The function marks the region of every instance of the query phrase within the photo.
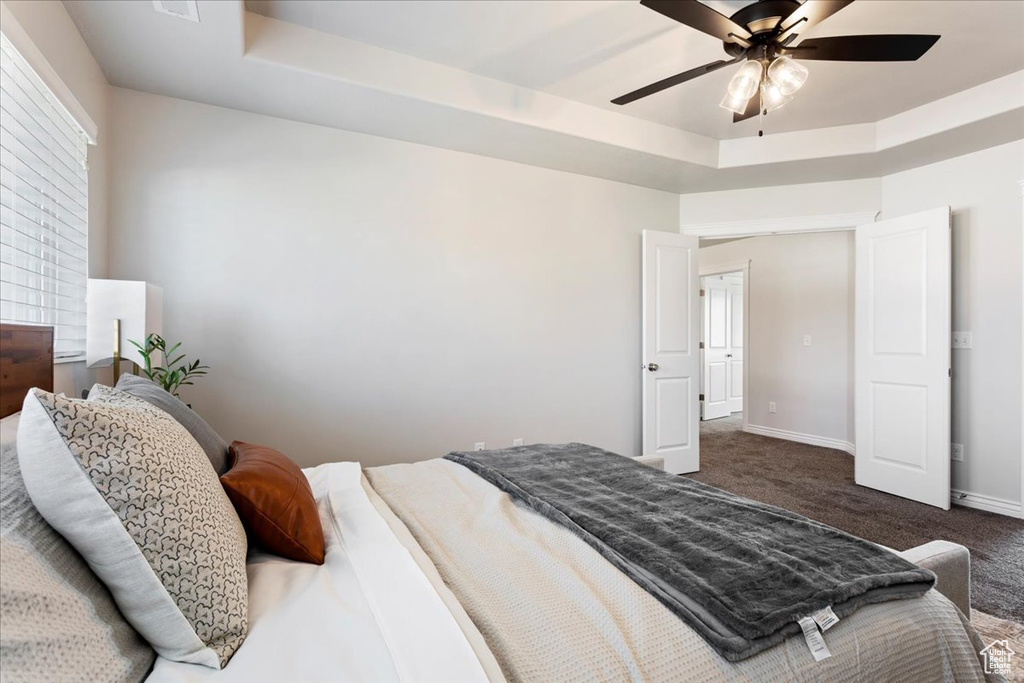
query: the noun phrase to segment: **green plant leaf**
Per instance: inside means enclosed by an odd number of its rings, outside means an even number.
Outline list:
[[[210,366],[202,365],[200,359],[188,362],[184,353],[174,356],[174,352],[182,346],[181,342],[173,343],[168,349],[168,343],[160,334],[152,333],[146,336],[145,345],[133,340],[128,340],[140,353],[144,362],[143,374],[151,380],[159,384],[166,391],[177,397],[179,388],[183,386],[194,386],[192,379],[206,375]],[[154,364],[156,352],[161,354],[164,361],[163,365]]]

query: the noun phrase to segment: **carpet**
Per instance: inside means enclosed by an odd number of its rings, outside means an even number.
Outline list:
[[[1024,683],[1024,624],[996,618],[978,610],[972,610],[971,622],[986,645],[997,640],[1007,640],[1011,650],[1017,654],[1013,656],[1010,673],[1007,677],[1007,683]]]
[[[901,551],[939,538],[969,547],[972,563],[972,607],[1000,618],[1024,623],[1024,521],[955,505],[949,512],[854,484],[854,458],[845,452],[742,432],[740,414],[701,423],[700,442],[701,471],[687,476],[722,489],[801,514],[866,539]]]

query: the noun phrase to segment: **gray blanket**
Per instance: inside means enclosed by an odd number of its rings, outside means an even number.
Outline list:
[[[552,520],[572,530],[630,578],[686,622],[729,661],[740,661],[801,631],[796,621],[829,605],[841,619],[864,604],[920,596],[934,584],[934,575],[868,542],[790,512],[752,501],[693,481],[639,465],[627,458],[582,444],[528,446],[495,451],[451,453],[445,458],[460,464]]]

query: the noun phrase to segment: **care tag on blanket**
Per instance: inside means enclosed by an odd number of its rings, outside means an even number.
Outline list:
[[[830,606],[826,606],[826,607],[814,614],[812,618],[820,628],[822,632],[826,631],[837,623],[840,619],[835,614]]]
[[[832,656],[826,645],[823,636],[818,630],[815,620],[808,615],[799,619],[798,622],[803,632],[807,644],[816,662]]]

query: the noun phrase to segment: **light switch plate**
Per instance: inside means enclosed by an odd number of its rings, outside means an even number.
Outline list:
[[[773,402],[769,402],[769,413],[776,413],[776,403],[772,401]]]
[[[955,443],[951,443],[951,460],[958,462],[963,462],[964,458],[964,452],[963,444]]]
[[[522,438],[515,438],[512,443],[513,447],[517,447],[525,445],[524,444],[524,439]]]
[[[952,334],[952,349],[972,349],[972,333],[968,331],[954,331]]]
[[[811,335],[804,335],[803,340],[803,345],[806,346],[811,346]]]
[[[485,450],[485,442],[476,442],[474,445],[474,451],[481,451]]]

